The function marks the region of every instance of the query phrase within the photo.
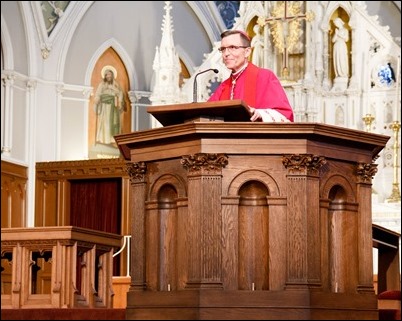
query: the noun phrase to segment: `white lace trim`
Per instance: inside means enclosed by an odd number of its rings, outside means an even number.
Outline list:
[[[290,122],[286,117],[279,112],[273,109],[255,109],[260,113],[263,122]]]

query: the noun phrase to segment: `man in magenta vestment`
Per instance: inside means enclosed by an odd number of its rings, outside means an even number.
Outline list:
[[[232,70],[231,76],[220,84],[220,85],[207,101],[213,101],[235,99],[241,99],[248,105],[251,116],[250,121],[279,122],[294,122],[293,110],[289,102],[286,94],[279,80],[271,70],[258,67],[247,60],[251,53],[250,40],[249,36],[245,32],[238,30],[230,30],[221,33],[221,46],[219,50],[222,54],[222,58],[225,65],[228,69]]]

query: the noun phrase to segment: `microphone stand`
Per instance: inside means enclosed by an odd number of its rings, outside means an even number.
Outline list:
[[[197,78],[199,75],[209,71],[214,71],[214,73],[218,73],[220,71],[217,69],[211,68],[202,71],[196,74],[194,78],[193,89],[193,103],[196,103],[197,101]]]

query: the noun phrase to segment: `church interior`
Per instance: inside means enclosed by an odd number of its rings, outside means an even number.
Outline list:
[[[401,143],[401,1],[112,1],[1,1],[1,93],[2,319],[59,319],[81,319],[333,319],[400,319]],[[250,36],[252,53],[249,60],[258,67],[270,69],[278,76],[294,111],[294,123],[254,123],[224,114],[235,121],[221,121],[203,114],[185,119],[210,105],[206,102],[218,85],[230,76],[219,51],[222,31],[240,29]],[[242,102],[230,101],[215,105],[214,112],[241,112]],[[109,90],[115,98],[105,100]]]

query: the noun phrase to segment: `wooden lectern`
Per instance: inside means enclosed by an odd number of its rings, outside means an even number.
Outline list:
[[[251,116],[249,114],[247,105],[241,100],[225,100],[223,101],[183,104],[157,106],[151,106],[147,108],[147,112],[152,114],[163,126],[166,126],[185,123],[185,122],[206,121],[224,121],[228,122],[245,121],[249,121]]]
[[[213,320],[236,319],[346,319],[378,319],[377,299],[373,285],[371,194],[371,181],[377,170],[374,161],[390,137],[335,126],[313,123],[250,123],[246,108],[242,101],[225,101],[216,103],[194,103],[170,106],[155,106],[147,108],[165,127],[115,136],[119,147],[126,160],[132,188],[132,233],[131,285],[127,297],[126,319],[208,319]]]

